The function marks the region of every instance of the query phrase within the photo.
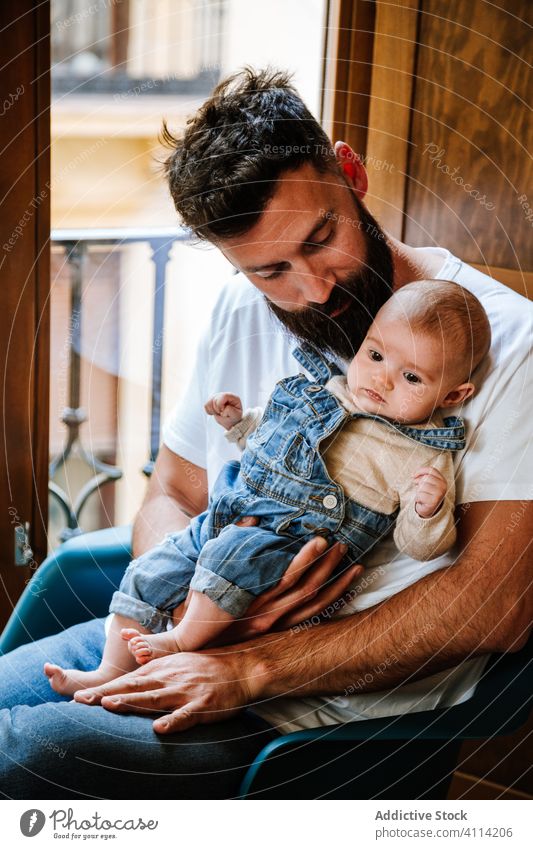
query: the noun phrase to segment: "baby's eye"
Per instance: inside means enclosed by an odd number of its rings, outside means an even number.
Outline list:
[[[372,360],[376,362],[382,361],[383,359],[382,355],[378,352],[374,350],[370,349],[369,351],[369,355]]]
[[[419,383],[421,382],[417,375],[414,374],[410,372],[405,372],[404,375],[405,379],[410,383],[414,384]]]

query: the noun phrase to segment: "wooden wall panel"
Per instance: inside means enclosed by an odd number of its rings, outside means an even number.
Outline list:
[[[48,454],[48,397],[49,363],[48,293],[50,284],[48,243],[50,223],[49,118],[49,2],[42,2],[37,7],[29,0],[22,0],[17,4],[0,3],[0,26],[2,33],[2,66],[0,70],[0,88],[3,97],[0,178],[2,213],[0,220],[0,265],[2,276],[2,309],[0,313],[0,361],[2,365],[2,446],[0,466],[0,579],[0,627],[4,624],[26,582],[46,553]],[[27,521],[31,526],[31,545],[34,553],[30,568],[14,564],[14,527]]]
[[[533,6],[529,0],[513,0],[502,7],[480,0],[466,3],[461,0],[422,0],[413,116],[404,238],[411,245],[444,244],[466,261],[510,268],[532,270],[533,174],[531,159],[532,140],[530,115],[531,71],[531,24],[533,20]]]
[[[417,48],[418,7],[420,0],[400,0],[399,4],[378,3],[375,28],[372,70],[372,80],[366,164],[369,178],[367,203],[372,213],[389,234],[401,239],[402,233],[409,145],[411,109]]]
[[[322,122],[332,141],[342,140],[350,144],[357,153],[365,154],[367,149],[368,119],[369,115],[374,31],[376,6],[374,0],[330,0],[327,18],[323,99],[321,113]]]
[[[484,782],[491,782],[502,787],[508,787],[533,799],[533,763],[532,758],[533,714],[527,724],[513,734],[486,741],[470,741],[462,744],[457,770],[475,777],[481,782],[480,786],[470,789],[471,798],[483,798],[483,794],[487,790],[482,786]],[[497,793],[491,797],[496,799]]]

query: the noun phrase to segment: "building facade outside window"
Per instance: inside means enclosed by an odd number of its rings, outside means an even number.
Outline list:
[[[54,485],[50,500],[49,549],[53,549],[68,533],[67,509],[87,497],[77,519],[82,531],[131,522],[143,496],[154,428],[152,395],[154,359],[161,358],[161,421],[182,391],[193,364],[197,341],[215,298],[233,269],[215,249],[187,244],[178,233],[178,221],[160,169],[164,153],[157,138],[164,117],[173,131],[179,130],[221,77],[246,65],[288,68],[312,112],[319,114],[326,0],[309,0],[303,14],[300,0],[271,0],[270,4],[243,0],[95,0],[52,0],[52,168],[51,191],[53,240],[52,259],[51,418],[50,452]],[[164,314],[154,333],[154,315],[160,307],[154,296],[158,260],[164,264]],[[123,471],[120,480],[93,488],[89,481],[97,474],[113,477],[115,467]],[[153,239],[165,233],[170,249],[167,264]]]

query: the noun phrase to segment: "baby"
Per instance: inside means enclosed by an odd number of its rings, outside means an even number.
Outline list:
[[[464,403],[476,389],[469,378],[490,348],[490,325],[480,302],[467,290],[452,282],[435,280],[410,283],[394,293],[377,314],[346,375],[308,344],[293,353],[314,379],[301,374],[279,381],[264,410],[243,411],[239,397],[224,392],[210,399],[205,408],[227,431],[226,437],[244,447],[241,462],[227,462],[217,480],[207,511],[192,520],[187,529],[167,536],[160,545],[131,562],[109,608],[114,615],[100,667],[91,673],[66,670],[48,662],[44,667],[53,688],[64,694],[106,682],[159,655],[199,649],[217,639],[234,619],[243,616],[254,598],[279,582],[299,548],[313,535],[345,543],[350,562],[360,562],[366,553],[392,530],[397,547],[419,561],[435,558],[450,548],[455,541],[454,508],[455,492],[452,453],[464,447],[464,422],[455,416],[443,418],[440,411]],[[257,526],[240,527],[233,523],[244,515],[258,518]],[[188,606],[181,621],[172,615],[189,594]]]

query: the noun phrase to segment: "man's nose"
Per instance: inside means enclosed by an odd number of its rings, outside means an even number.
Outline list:
[[[316,275],[311,272],[307,272],[299,275],[299,288],[302,296],[306,303],[325,304],[329,298],[332,290],[336,283],[335,275],[331,272],[324,274]]]

